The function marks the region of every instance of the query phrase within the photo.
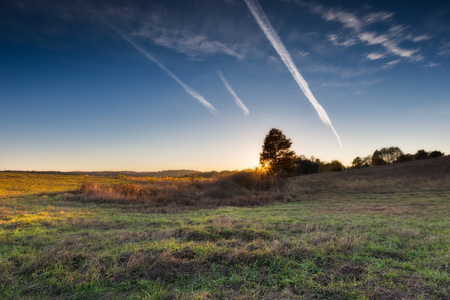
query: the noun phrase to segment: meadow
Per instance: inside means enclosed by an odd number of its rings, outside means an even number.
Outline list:
[[[212,180],[177,180],[149,181],[68,175],[53,175],[18,173],[0,173],[0,299],[7,299],[93,299],[405,299],[450,299],[450,157],[433,159],[334,173],[324,173],[290,178],[282,182],[267,182],[267,178],[244,174]]]

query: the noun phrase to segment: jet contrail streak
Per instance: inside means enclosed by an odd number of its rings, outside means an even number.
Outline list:
[[[217,71],[217,72],[220,78],[229,92],[233,97],[235,101],[235,102],[244,112],[244,116],[248,116],[249,115],[249,111],[245,105],[240,99],[235,92],[231,87],[228,82],[225,78],[220,70]]]
[[[187,85],[168,69],[162,63],[140,46],[137,44],[130,38],[114,28],[112,29],[121,37],[147,58],[153,62],[157,65],[164,71],[182,87],[183,87],[186,92],[202,104],[214,115],[217,111],[212,104],[207,101],[204,97]]]
[[[333,126],[326,112],[316,99],[305,80],[298,70],[292,59],[292,58],[287,50],[259,4],[256,0],[244,0],[255,19],[262,30],[273,46],[303,92],[315,109],[323,123],[331,127],[333,132],[337,138],[340,145],[342,148],[342,144],[339,136]]]

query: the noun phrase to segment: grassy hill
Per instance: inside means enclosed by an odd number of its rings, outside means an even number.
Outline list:
[[[293,178],[275,191],[243,191],[228,183],[183,183],[183,193],[175,194],[180,187],[176,183],[154,182],[145,184],[166,189],[165,195],[181,197],[185,191],[188,198],[210,188],[229,189],[234,193],[217,193],[226,197],[209,199],[234,204],[251,203],[251,207],[222,206],[212,209],[201,209],[193,204],[185,209],[143,209],[146,202],[120,201],[97,201],[95,197],[83,200],[66,193],[47,194],[31,192],[21,185],[20,191],[14,191],[14,179],[0,178],[0,189],[7,181],[9,188],[0,197],[0,299],[32,298],[117,299],[226,299],[230,298],[295,299],[449,299],[450,225],[449,209],[450,193],[450,157],[334,173],[324,173]],[[47,179],[32,176],[26,179],[31,189],[60,191],[68,187],[65,180]],[[269,204],[257,206],[257,201]],[[117,182],[113,181],[98,184],[112,184]],[[240,201],[229,201],[228,196]],[[121,183],[135,184],[125,180]]]
[[[337,173],[323,173],[297,177],[292,179],[291,186],[298,194],[307,193],[321,193],[325,192],[338,194],[339,193],[386,193],[428,190],[432,191],[441,190],[448,191],[450,184],[450,156],[438,157],[440,158],[422,160],[358,169],[352,169]]]

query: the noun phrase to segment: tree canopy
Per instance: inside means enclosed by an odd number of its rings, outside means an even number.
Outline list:
[[[280,129],[272,128],[266,136],[262,147],[262,151],[260,154],[260,163],[263,167],[268,169],[276,173],[282,170],[288,173],[291,173],[295,167],[294,163],[296,158],[296,155],[294,151],[290,150],[292,144],[291,140],[284,135]]]

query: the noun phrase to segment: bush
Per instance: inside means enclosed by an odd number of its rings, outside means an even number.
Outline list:
[[[429,155],[429,158],[435,158],[440,157],[444,155],[445,154],[440,151],[434,150],[436,151],[432,151]]]
[[[319,167],[318,171],[319,173],[328,172],[337,172],[345,170],[345,166],[339,161],[337,160],[333,160],[331,163],[321,164]]]
[[[414,155],[414,160],[416,160],[427,159],[429,156],[428,152],[427,152],[423,149],[419,150]]]

